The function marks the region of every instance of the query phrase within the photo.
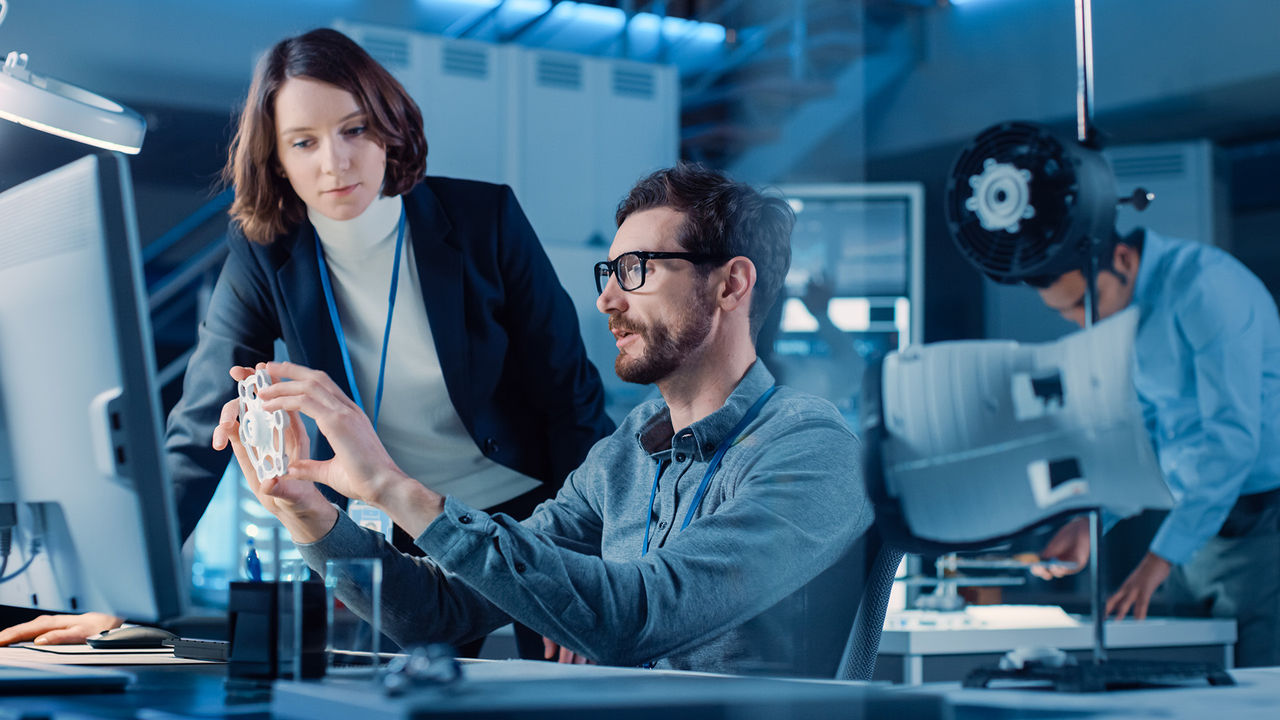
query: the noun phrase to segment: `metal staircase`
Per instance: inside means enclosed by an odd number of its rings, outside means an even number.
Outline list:
[[[825,140],[842,131],[859,135],[864,108],[911,71],[917,59],[913,33],[919,15],[940,4],[937,0],[789,0],[783,2],[740,0],[723,4],[743,26],[726,34],[733,47],[718,64],[686,75],[682,103],[682,156],[726,169],[734,177],[754,183],[770,183],[790,179],[790,172]],[[861,137],[850,138],[855,145],[864,145]]]
[[[146,244],[142,252],[156,352],[157,378],[163,412],[166,416],[181,395],[181,381],[194,348],[197,327],[203,318],[216,277],[227,252],[225,242],[227,223],[226,211],[232,199],[232,191],[226,190],[210,200],[162,235]]]

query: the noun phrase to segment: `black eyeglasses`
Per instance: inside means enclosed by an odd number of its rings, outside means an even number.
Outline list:
[[[613,260],[595,263],[595,280],[598,292],[602,294],[610,276],[616,275],[620,288],[625,291],[634,291],[645,283],[647,261],[654,259],[680,259],[696,264],[722,264],[733,258],[727,256],[682,252],[665,252],[633,251],[621,254]]]

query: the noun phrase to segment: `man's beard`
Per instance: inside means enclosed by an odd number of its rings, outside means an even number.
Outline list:
[[[641,336],[645,347],[643,356],[632,356],[623,351],[619,353],[615,361],[615,371],[619,378],[626,382],[640,384],[653,384],[669,376],[706,340],[711,328],[711,300],[696,295],[677,319],[673,330],[671,324],[657,322],[650,324],[641,324],[623,319],[620,315],[610,316],[610,329],[621,329]]]

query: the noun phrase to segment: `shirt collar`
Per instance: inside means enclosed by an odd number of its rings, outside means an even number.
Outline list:
[[[1166,251],[1166,242],[1159,235],[1144,228],[1139,228],[1133,233],[1143,233],[1143,240],[1138,273],[1135,281],[1134,292],[1131,303],[1141,308],[1144,317],[1151,300],[1148,295],[1153,291],[1153,285],[1156,281],[1154,277]]]
[[[661,400],[650,418],[642,424],[636,435],[637,443],[647,455],[665,454],[674,444],[688,452],[693,457],[701,461],[709,460],[719,445],[765,391],[775,384],[775,379],[758,357],[720,408],[683,429],[677,434],[671,423],[669,407]]]
[[[351,262],[364,259],[369,251],[382,244],[391,247],[396,236],[403,203],[400,196],[386,197],[379,195],[361,215],[349,220],[334,220],[308,207],[308,218],[314,227],[327,257]]]

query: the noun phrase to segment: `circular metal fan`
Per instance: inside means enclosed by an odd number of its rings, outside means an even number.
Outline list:
[[[1098,152],[1073,141],[1063,142],[1046,128],[1028,122],[1005,122],[984,130],[960,154],[949,175],[946,193],[946,210],[949,230],[963,257],[996,282],[1011,284],[1034,278],[1048,278],[1084,268],[1091,252],[1101,255],[1110,247],[1114,234],[1116,195],[1115,180],[1106,162]]]

